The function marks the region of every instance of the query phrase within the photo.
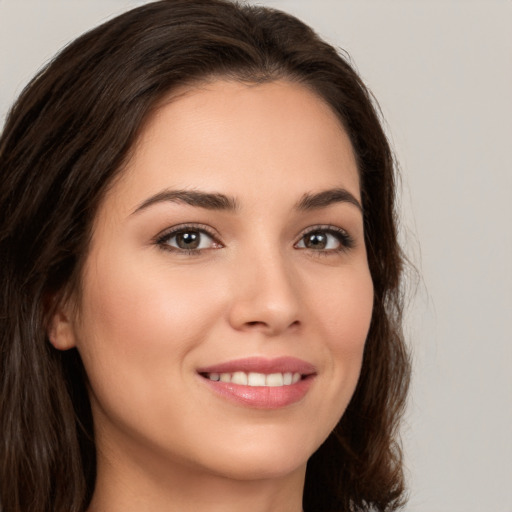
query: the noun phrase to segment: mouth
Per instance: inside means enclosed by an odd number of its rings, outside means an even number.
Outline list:
[[[304,398],[311,386],[316,376],[316,370],[312,365],[296,358],[283,357],[274,359],[254,358],[242,359],[219,364],[206,368],[199,369],[198,373],[210,390],[220,397],[244,406],[260,409],[275,409],[285,407],[299,402]]]
[[[205,378],[215,382],[233,383],[239,385],[255,387],[272,387],[289,386],[295,384],[308,376],[297,372],[273,373],[269,374],[253,372],[236,371],[232,373],[227,372],[219,373],[213,372],[200,374]]]

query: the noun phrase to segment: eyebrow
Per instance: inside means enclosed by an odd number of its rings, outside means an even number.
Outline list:
[[[238,207],[238,203],[235,199],[219,193],[209,193],[192,190],[165,190],[152,196],[141,203],[131,214],[137,213],[155,204],[162,202],[169,202],[184,203],[196,207],[212,210],[237,211]]]
[[[314,194],[306,193],[296,205],[297,210],[306,211],[324,208],[337,203],[348,203],[354,205],[363,213],[363,209],[361,203],[357,200],[355,196],[345,189],[341,188],[334,188]]]
[[[210,193],[193,190],[165,190],[150,197],[141,203],[132,213],[133,215],[158,203],[167,202],[184,203],[196,207],[203,208],[209,210],[236,211],[240,208],[238,202],[235,198],[219,193]],[[347,203],[355,205],[362,213],[363,209],[360,203],[353,194],[342,188],[335,188],[313,194],[309,193],[304,194],[295,207],[298,211],[308,211],[325,208],[333,204],[340,203]]]

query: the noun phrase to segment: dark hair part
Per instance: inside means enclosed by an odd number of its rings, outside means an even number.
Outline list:
[[[396,430],[403,408],[409,380],[409,362],[401,332],[401,288],[402,258],[396,234],[394,160],[370,94],[346,60],[302,22],[282,12],[260,7],[242,6],[222,0],[163,0],[134,9],[85,34],[67,47],[31,81],[11,110],[0,143],[0,392],[0,499],[2,512],[78,512],[86,509],[92,495],[95,478],[95,450],[91,414],[85,383],[86,377],[76,349],[61,353],[50,345],[46,332],[47,319],[64,292],[79,285],[81,266],[87,252],[94,217],[102,197],[128,157],[142,125],[160,99],[176,87],[218,77],[255,83],[284,79],[300,83],[316,93],[337,113],[352,142],[360,171],[368,261],[374,285],[374,309],[360,377],[354,397],[336,428],[308,462],[303,509],[314,512],[396,510],[403,503],[404,487],[401,456]]]

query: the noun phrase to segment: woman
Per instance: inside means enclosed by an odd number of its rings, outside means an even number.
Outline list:
[[[348,63],[301,22],[281,12],[215,0],[168,0],[144,5],[100,26],[72,43],[29,84],[9,114],[0,144],[1,193],[1,407],[0,496],[3,512],[23,511],[184,510],[312,511],[395,510],[402,504],[404,489],[400,450],[394,437],[407,390],[409,368],[400,328],[400,282],[402,259],[396,238],[393,158],[368,92]]]

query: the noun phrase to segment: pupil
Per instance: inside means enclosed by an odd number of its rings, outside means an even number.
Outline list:
[[[176,235],[176,242],[178,246],[183,249],[195,249],[199,246],[200,240],[200,235],[196,232],[184,232]]]
[[[306,244],[307,247],[316,249],[320,248],[321,249],[325,248],[326,244],[326,237],[324,234],[320,233],[312,233],[307,237]]]

